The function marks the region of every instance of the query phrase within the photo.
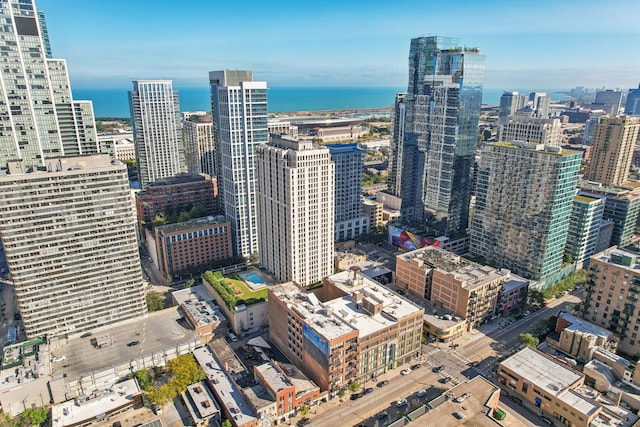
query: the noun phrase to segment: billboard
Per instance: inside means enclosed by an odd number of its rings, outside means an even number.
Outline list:
[[[398,248],[399,252],[408,252],[428,246],[440,246],[441,242],[437,240],[428,239],[410,232],[404,229],[391,225],[388,226],[389,240],[389,244]]]
[[[329,343],[322,338],[310,327],[304,323],[303,328],[303,333],[305,338],[310,342],[318,349],[327,357],[329,356]]]

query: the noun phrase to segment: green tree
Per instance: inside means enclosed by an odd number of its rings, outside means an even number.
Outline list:
[[[21,415],[22,420],[28,420],[32,426],[37,426],[44,423],[48,417],[48,410],[45,408],[27,408]]]
[[[535,337],[529,333],[523,333],[518,335],[518,338],[519,342],[533,348],[537,347],[539,343],[539,338]]]
[[[345,396],[345,392],[344,389],[340,389],[337,395],[338,395],[339,398],[341,398]]]
[[[198,218],[203,217],[207,215],[207,212],[205,208],[201,204],[197,204],[193,206],[189,212],[189,214],[192,219],[194,218]]]
[[[183,212],[180,213],[178,217],[177,222],[184,222],[188,221],[192,218],[188,212],[183,211]]]
[[[233,427],[233,426],[230,420],[226,419],[221,423],[221,427]]]
[[[195,284],[195,280],[193,279],[189,279],[185,284],[185,288],[189,288],[191,287]]]
[[[151,386],[151,380],[150,378],[147,370],[141,370],[134,373],[134,376],[137,380],[139,385],[142,390],[148,390]]]
[[[309,408],[305,405],[303,405],[300,409],[300,415],[304,417],[309,413]]]
[[[163,213],[156,215],[151,222],[153,227],[164,225],[167,223],[167,216]]]
[[[160,293],[156,291],[149,291],[146,296],[146,300],[149,311],[156,311],[161,310],[165,308],[165,300],[164,296]]]
[[[534,309],[538,309],[544,305],[545,299],[544,295],[539,291],[534,289],[530,289],[528,293],[528,295],[527,302],[530,307]]]
[[[348,389],[353,393],[358,392],[360,389],[360,384],[356,382],[353,382],[349,384]]]

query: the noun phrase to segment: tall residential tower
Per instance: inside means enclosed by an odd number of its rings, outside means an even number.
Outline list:
[[[185,150],[188,170],[190,174],[198,174],[203,173],[211,176],[215,176],[214,139],[214,130],[212,120],[210,116],[201,114],[191,114],[183,120],[183,130]]]
[[[220,206],[225,216],[232,224],[235,255],[248,257],[258,252],[258,236],[255,193],[257,185],[255,152],[258,145],[268,143],[267,116],[267,82],[254,82],[252,71],[225,70],[209,72],[212,112],[216,130],[216,172],[218,179]]]
[[[482,95],[482,85],[485,58],[477,48],[464,48],[458,39],[442,37],[420,37],[411,40],[409,59],[409,82],[406,100],[406,114],[403,144],[402,207],[403,220],[422,225],[432,234],[456,237],[465,234],[468,224],[471,189],[471,168],[477,144],[477,131]]]

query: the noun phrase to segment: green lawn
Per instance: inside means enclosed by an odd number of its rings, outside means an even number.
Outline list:
[[[253,291],[242,281],[235,278],[224,278],[226,284],[231,287],[236,291],[236,298],[246,300],[253,298],[267,300],[268,290],[266,287],[257,291]]]

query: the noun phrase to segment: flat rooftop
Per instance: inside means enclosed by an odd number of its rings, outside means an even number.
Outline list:
[[[227,222],[223,216],[210,217],[205,217],[193,219],[188,221],[171,224],[168,224],[155,227],[160,231],[164,233],[172,233],[182,231],[191,230],[195,230],[210,227]]]
[[[224,321],[225,319],[214,300],[206,291],[203,285],[196,286],[171,293],[173,297],[187,314],[196,322],[198,327],[202,327],[208,325]]]
[[[269,384],[271,388],[277,391],[281,391],[288,387],[293,386],[292,382],[281,373],[275,366],[272,362],[269,362],[264,364],[256,366],[255,368],[260,374],[264,379],[267,384]]]
[[[525,348],[499,364],[506,368],[528,381],[546,393],[558,397],[566,392],[568,388],[582,379],[584,375],[574,370],[545,354],[529,347]]]
[[[257,420],[248,404],[244,398],[242,392],[228,376],[222,368],[219,361],[208,347],[202,347],[194,350],[193,354],[207,377],[210,381],[213,387],[215,395],[234,418],[235,424],[240,425],[256,422]]]
[[[612,336],[612,332],[565,312],[559,313],[559,317],[571,323],[570,325],[566,327],[567,330],[586,333],[607,338]]]

